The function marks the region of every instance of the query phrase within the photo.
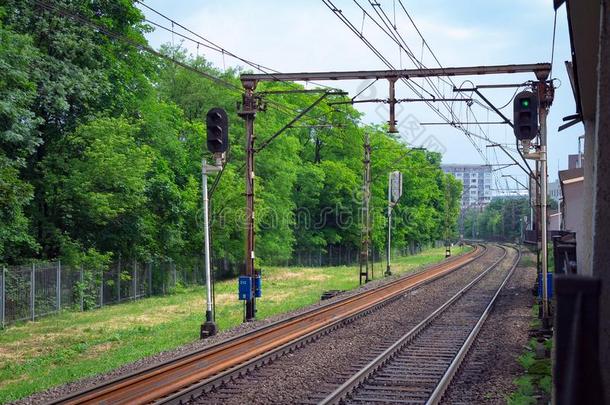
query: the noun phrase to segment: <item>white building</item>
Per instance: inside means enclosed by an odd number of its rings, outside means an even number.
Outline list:
[[[554,180],[556,181],[549,182],[548,185],[548,191],[549,197],[553,199],[558,203],[560,202],[562,198],[561,189],[561,185],[559,180]]]
[[[461,164],[446,164],[441,166],[444,172],[454,175],[463,184],[462,205],[462,209],[477,207],[481,208],[488,204],[491,200],[492,196],[491,185],[492,187],[492,176],[491,167],[487,165]]]

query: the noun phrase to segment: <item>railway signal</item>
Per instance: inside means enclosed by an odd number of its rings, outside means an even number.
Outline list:
[[[226,112],[220,108],[214,108],[209,110],[206,117],[207,131],[207,149],[214,154],[215,164],[209,165],[204,157],[202,161],[202,193],[204,244],[204,258],[206,278],[206,301],[205,322],[200,326],[200,339],[215,335],[217,331],[215,320],[212,295],[211,276],[209,220],[208,173],[219,172],[222,168],[224,161],[224,154],[229,146],[228,129],[228,120]]]
[[[228,118],[226,112],[220,108],[213,108],[208,111],[206,119],[207,133],[207,147],[210,152],[215,153],[222,153],[226,152],[229,143],[228,134]]]
[[[538,132],[538,99],[534,92],[528,91],[522,91],[516,95],[513,102],[514,118],[514,132],[517,139],[521,141],[526,140],[531,140],[535,138]]]

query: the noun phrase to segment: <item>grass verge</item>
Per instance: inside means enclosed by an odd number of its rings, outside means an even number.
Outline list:
[[[523,369],[523,374],[513,381],[517,389],[507,398],[508,405],[528,405],[538,403],[540,398],[550,398],[552,386],[551,367],[550,353],[552,348],[552,339],[546,339],[540,342],[535,338],[531,338],[528,343],[524,351],[517,359],[517,361]],[[538,316],[539,310],[539,304],[533,304],[531,312],[530,330],[540,329],[541,323]],[[534,267],[536,263],[529,257],[523,257],[520,266],[529,266]],[[537,350],[541,355],[544,351],[544,355],[537,356]],[[523,259],[531,259],[529,261]]]
[[[543,397],[550,398],[552,385],[551,368],[551,360],[549,357],[537,358],[535,354],[538,344],[537,339],[533,338],[529,341],[524,353],[516,359],[523,368],[524,374],[513,381],[517,388],[510,396],[506,402],[510,405],[526,405],[538,403],[538,398]],[[541,343],[547,353],[551,351],[552,340],[548,339]]]
[[[36,321],[15,325],[0,331],[0,403],[12,401],[51,387],[109,371],[127,363],[197,340],[203,315],[205,292],[203,287],[189,287],[169,296],[153,297],[87,312],[65,312]],[[318,268],[269,267],[263,274],[263,297],[258,303],[258,319],[304,307],[318,301],[325,290],[349,290],[358,287],[358,269],[352,266]],[[216,283],[217,322],[220,329],[225,330],[240,323],[242,319],[242,303],[237,300],[236,279]],[[393,262],[393,274],[404,274],[425,265],[437,262],[444,258],[444,248],[428,250],[418,255],[398,258]],[[375,278],[382,277],[384,266],[376,263]],[[469,248],[454,248],[454,253],[465,253]]]

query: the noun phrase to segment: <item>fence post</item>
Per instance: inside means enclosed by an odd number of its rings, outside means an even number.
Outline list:
[[[152,262],[149,261],[148,264],[147,269],[148,267],[148,295],[151,296],[152,296]]]
[[[132,274],[133,294],[133,299],[135,300],[137,297],[137,263],[134,257],[133,264]]]
[[[104,303],[104,271],[103,269],[99,269],[101,270],[101,274],[100,293],[100,308],[103,307]]]
[[[60,259],[57,263],[56,276],[56,302],[57,312],[61,311],[61,262]]]
[[[176,286],[177,280],[176,267],[174,262],[172,260],[170,263],[172,267],[173,277],[173,288],[177,287]]]
[[[121,298],[121,255],[119,255],[119,257],[117,269],[117,299],[120,304]]]
[[[1,310],[0,314],[1,324],[2,329],[4,329],[5,325],[5,305],[6,300],[5,296],[6,292],[6,268],[4,265],[2,268],[2,279],[0,284],[0,288],[1,296],[2,298],[0,302],[1,306]]]
[[[35,319],[35,265],[36,264],[32,263],[31,273],[30,284],[30,302],[31,316],[31,320],[34,321]]]
[[[84,296],[85,292],[84,277],[83,265],[81,263],[80,270],[80,283],[81,287],[80,300],[80,309],[82,313],[84,310]]]

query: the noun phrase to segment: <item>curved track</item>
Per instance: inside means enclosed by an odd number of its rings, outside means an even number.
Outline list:
[[[271,324],[246,334],[188,354],[172,361],[143,370],[86,390],[78,392],[54,402],[58,404],[109,403],[115,404],[164,403],[176,403],[186,400],[216,386],[233,377],[274,359],[295,348],[303,345],[396,299],[407,290],[428,283],[470,263],[480,257],[486,249],[482,246],[477,246],[472,252],[453,258],[414,274],[396,280],[381,286],[314,309],[288,319]]]
[[[503,256],[416,326],[399,339],[387,349],[368,362],[364,367],[360,367],[340,386],[318,403],[322,404],[355,403],[405,403],[438,404],[441,399],[492,308],[498,295],[514,271],[520,258],[519,250],[509,266],[503,265],[508,255],[508,249],[504,248]]]

